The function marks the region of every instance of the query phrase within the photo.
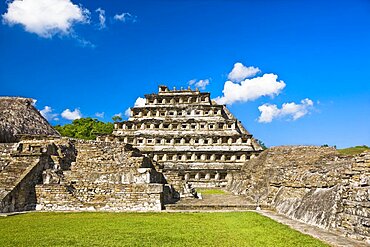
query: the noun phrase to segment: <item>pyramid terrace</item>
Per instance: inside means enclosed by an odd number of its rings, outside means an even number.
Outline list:
[[[168,181],[181,191],[184,183],[188,183],[195,187],[222,187],[227,184],[230,172],[239,170],[245,162],[257,156],[262,150],[252,136],[224,105],[220,105],[211,100],[210,93],[189,89],[171,90],[165,86],[160,86],[157,94],[145,94],[146,101],[144,106],[137,106],[132,108],[130,117],[127,121],[116,122],[113,134],[114,138],[137,148],[144,154],[150,157],[159,164]]]

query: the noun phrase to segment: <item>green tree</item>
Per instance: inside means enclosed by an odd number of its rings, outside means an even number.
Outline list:
[[[257,143],[261,146],[264,151],[265,149],[266,151],[267,147],[264,143],[265,142],[260,141],[262,140],[256,139],[255,139]]]
[[[112,119],[114,122],[118,122],[123,120],[121,116],[118,115],[114,115],[112,118]]]
[[[109,122],[105,123],[96,119],[90,118],[82,118],[74,120],[71,124],[67,124],[63,126],[59,125],[53,127],[63,136],[81,139],[92,140],[96,139],[98,134],[111,134],[114,128],[113,124]]]

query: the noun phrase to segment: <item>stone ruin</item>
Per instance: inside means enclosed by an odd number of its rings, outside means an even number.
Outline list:
[[[370,244],[370,152],[366,152],[356,156],[340,156],[334,148],[307,146],[281,146],[267,149],[259,155],[257,159],[246,163],[241,172],[233,175],[233,179],[228,185],[228,189],[236,194],[243,195],[263,208],[269,208],[294,219],[323,228],[337,231],[343,235],[360,240],[365,240]]]
[[[119,143],[109,143],[94,141],[75,140],[66,138],[46,138],[38,139],[33,136],[23,136],[19,143],[0,143],[0,212],[7,212],[31,210],[90,210],[113,211],[155,211],[162,210],[167,199],[172,199],[171,188],[166,187],[166,182],[162,174],[157,171],[152,161],[130,146]]]
[[[252,136],[243,126],[228,110],[225,105],[220,105],[210,100],[210,93],[190,89],[170,90],[165,86],[159,86],[159,93],[145,95],[145,105],[131,108],[131,115],[128,121],[116,122],[112,136],[100,136],[98,140],[111,141],[117,141],[130,144],[137,148],[144,154],[161,164],[161,170],[169,183],[183,195],[188,184],[198,188],[205,187],[225,187],[230,179],[230,173],[239,171],[245,162],[256,157],[263,150]]]
[[[29,98],[13,97],[0,97],[0,143],[8,143],[15,142],[19,141],[19,137],[22,135],[36,135],[59,136],[59,133],[50,126],[46,119],[43,118],[40,113],[33,105],[33,100]]]
[[[76,152],[75,161],[66,164],[54,162],[50,168],[43,171],[43,184],[36,185],[36,194],[38,199],[36,207],[36,210],[90,210],[113,211],[124,211],[128,210],[139,211],[158,211],[163,209],[165,184],[165,180],[162,174],[157,172],[151,160],[141,154],[138,150],[134,149],[129,146],[118,143],[110,143],[76,140],[72,142]]]
[[[230,181],[232,172],[238,173],[245,162],[256,157],[263,150],[242,125],[225,107],[210,100],[210,94],[188,89],[170,90],[164,86],[160,86],[158,94],[147,94],[145,106],[132,108],[131,116],[128,121],[116,123],[113,135],[101,136],[95,141],[74,140],[69,138],[62,138],[48,123],[33,106],[31,99],[5,97],[0,99],[2,105],[1,120],[1,146],[2,158],[0,174],[0,211],[5,212],[28,210],[110,210],[114,211],[135,210],[162,210],[165,203],[173,203],[181,197],[196,197],[195,187],[225,187]]]
[[[122,211],[130,210],[139,211],[156,211],[164,209],[164,203],[170,201],[174,197],[173,190],[167,183],[162,173],[156,171],[155,162],[141,154],[140,151],[125,143],[77,140],[61,137],[48,123],[32,105],[32,99],[0,97],[1,109],[0,116],[1,120],[0,145],[0,212],[9,212],[31,210],[89,210]]]
[[[0,97],[0,212],[9,212],[31,210],[48,210],[157,211],[165,209],[168,203],[174,203],[181,196],[193,196],[194,187],[222,187],[237,195],[241,195],[257,207],[274,210],[291,218],[316,226],[337,231],[346,236],[370,242],[370,152],[355,156],[340,156],[334,148],[306,146],[285,146],[269,148],[263,152],[252,136],[226,108],[211,101],[209,93],[202,93],[197,90],[170,90],[166,87],[160,87],[159,93],[146,95],[146,106],[132,108],[131,116],[128,121],[116,123],[113,135],[99,137],[96,141],[87,141],[61,137],[47,122],[32,105],[32,99]]]

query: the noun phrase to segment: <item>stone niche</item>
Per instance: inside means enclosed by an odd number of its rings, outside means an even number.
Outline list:
[[[132,106],[130,118],[126,121],[115,123],[112,135],[98,137],[99,141],[118,142],[130,144],[161,165],[159,169],[163,173],[167,181],[181,194],[189,183],[194,187],[225,187],[230,173],[239,170],[243,166],[244,162],[257,156],[263,150],[253,137],[224,105],[220,105],[212,101],[210,93],[197,90],[185,89],[170,89],[165,86],[159,86],[158,92],[145,95],[145,106]]]

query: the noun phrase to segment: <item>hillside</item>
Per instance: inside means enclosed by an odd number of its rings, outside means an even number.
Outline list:
[[[361,146],[358,146],[341,149],[338,149],[338,152],[342,155],[356,155],[362,153],[362,152],[370,150],[370,147],[369,147],[365,145]]]
[[[75,138],[80,139],[91,140],[95,140],[98,134],[111,134],[113,130],[113,124],[109,122],[106,123],[92,118],[81,118],[73,121],[72,123],[63,125],[57,125],[53,127],[63,136]]]

